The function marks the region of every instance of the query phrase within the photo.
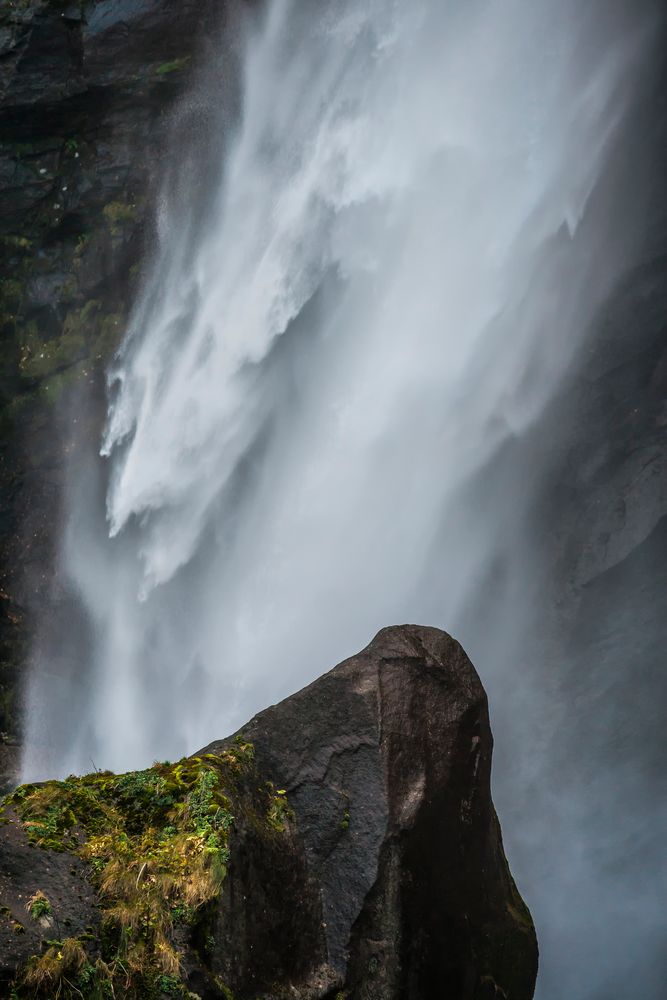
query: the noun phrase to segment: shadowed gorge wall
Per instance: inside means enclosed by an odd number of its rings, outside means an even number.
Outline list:
[[[103,369],[122,337],[144,252],[154,237],[154,207],[146,196],[153,180],[166,174],[165,158],[175,101],[193,75],[192,60],[204,21],[212,15],[203,4],[96,2],[68,5],[50,1],[8,2],[0,4],[0,132],[0,235],[2,348],[0,360],[0,472],[2,576],[0,610],[1,671],[0,730],[15,739],[19,729],[18,676],[27,654],[26,639],[48,615],[57,631],[60,582],[53,583],[57,527],[61,523],[65,465],[76,441],[96,439],[103,419]],[[181,109],[176,116],[194,154],[207,109],[201,100]]]

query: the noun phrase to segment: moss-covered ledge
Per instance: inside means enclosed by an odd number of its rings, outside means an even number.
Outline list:
[[[239,737],[220,753],[186,758],[176,763],[157,763],[146,770],[117,775],[108,771],[20,787],[3,801],[0,822],[18,824],[34,849],[73,854],[85,863],[99,906],[99,933],[84,932],[60,937],[55,931],[58,915],[46,889],[36,886],[22,914],[4,906],[0,920],[11,923],[13,933],[24,934],[26,923],[41,923],[44,929],[42,948],[24,964],[12,986],[12,998],[86,998],[125,997],[140,1000],[157,1000],[162,997],[195,997],[184,982],[184,951],[190,948],[189,966],[200,949],[204,964],[210,942],[215,905],[220,896],[234,848],[234,831],[239,825],[250,826],[264,843],[286,837],[292,815],[284,792],[261,780],[255,769],[253,745]],[[207,995],[230,996],[225,984],[210,973]]]

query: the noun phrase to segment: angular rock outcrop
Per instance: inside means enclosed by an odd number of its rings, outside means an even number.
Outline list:
[[[490,794],[491,738],[486,697],[478,676],[458,642],[436,629],[403,625],[382,630],[368,647],[301,691],[257,716],[235,737],[215,743],[177,765],[162,764],[126,777],[102,774],[18,790],[5,804],[6,825],[0,827],[0,981],[17,983],[18,997],[33,995],[42,961],[49,990],[58,982],[62,996],[94,996],[107,976],[119,997],[280,998],[410,1000],[505,998],[531,1000],[536,976],[537,949],[533,923],[510,875]],[[40,926],[45,914],[26,914],[41,891],[49,901],[48,933]],[[32,994],[21,985],[22,969],[28,967]],[[57,982],[59,963],[67,963],[67,975]],[[99,893],[91,905],[90,885]]]

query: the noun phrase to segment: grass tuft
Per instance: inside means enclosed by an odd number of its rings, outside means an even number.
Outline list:
[[[230,859],[230,839],[239,787],[253,771],[254,753],[252,745],[238,737],[232,746],[218,754],[208,754],[121,775],[105,772],[20,787],[3,801],[0,812],[13,808],[31,843],[38,847],[74,853],[90,864],[102,912],[103,959],[91,961],[82,938],[49,943],[45,953],[32,959],[16,989],[17,997],[101,998],[112,997],[143,998],[163,995],[188,996],[181,979],[181,956],[175,942],[174,929],[181,926],[193,927],[211,911],[208,905],[220,895]],[[253,818],[271,836],[285,829],[291,814],[285,793],[268,785],[260,795],[261,813]],[[51,902],[38,890],[28,903],[29,913],[37,919],[52,913]]]

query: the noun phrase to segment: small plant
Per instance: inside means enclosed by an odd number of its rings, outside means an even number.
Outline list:
[[[196,912],[193,907],[180,903],[172,907],[171,912],[171,918],[174,925],[180,924],[183,925],[187,925],[193,923],[195,918]]]
[[[160,992],[165,993],[168,995],[182,995],[182,985],[180,980],[175,976],[165,974],[161,974],[156,981],[156,986]]]
[[[288,823],[293,817],[293,811],[290,806],[286,796],[286,790],[283,789],[275,790],[271,782],[267,782],[267,790],[271,798],[271,803],[268,811],[267,818],[268,823],[273,830],[279,833],[283,832],[286,828]]]
[[[45,917],[50,917],[53,913],[51,904],[47,897],[41,890],[37,890],[29,900],[25,907],[34,920],[38,920]]]
[[[183,69],[187,66],[190,61],[190,56],[185,56],[187,57],[178,58],[160,65],[156,68],[155,73],[158,76],[165,76]]]
[[[0,237],[0,246],[16,250],[22,251],[26,253],[32,249],[32,241],[26,237],[14,235],[15,234],[8,234]]]
[[[230,988],[219,978],[221,977],[215,977],[215,984],[217,988],[222,994],[224,1000],[235,1000],[234,995]]]
[[[69,938],[62,942],[58,942],[49,946],[42,956],[38,957],[34,956],[29,963],[23,978],[23,985],[34,991],[37,995],[45,995],[55,997],[60,994],[63,983],[75,978],[78,974],[87,964],[87,956],[85,950],[79,941],[74,938]]]
[[[18,921],[14,919],[12,912],[8,906],[0,906],[0,917],[7,921],[14,934],[21,934],[25,932],[24,926]]]
[[[78,236],[74,252],[75,259],[79,262],[87,244],[90,242],[90,233],[83,233]]]
[[[350,813],[348,808],[344,812],[343,817],[340,824],[341,829],[345,831],[349,829],[350,821]]]

